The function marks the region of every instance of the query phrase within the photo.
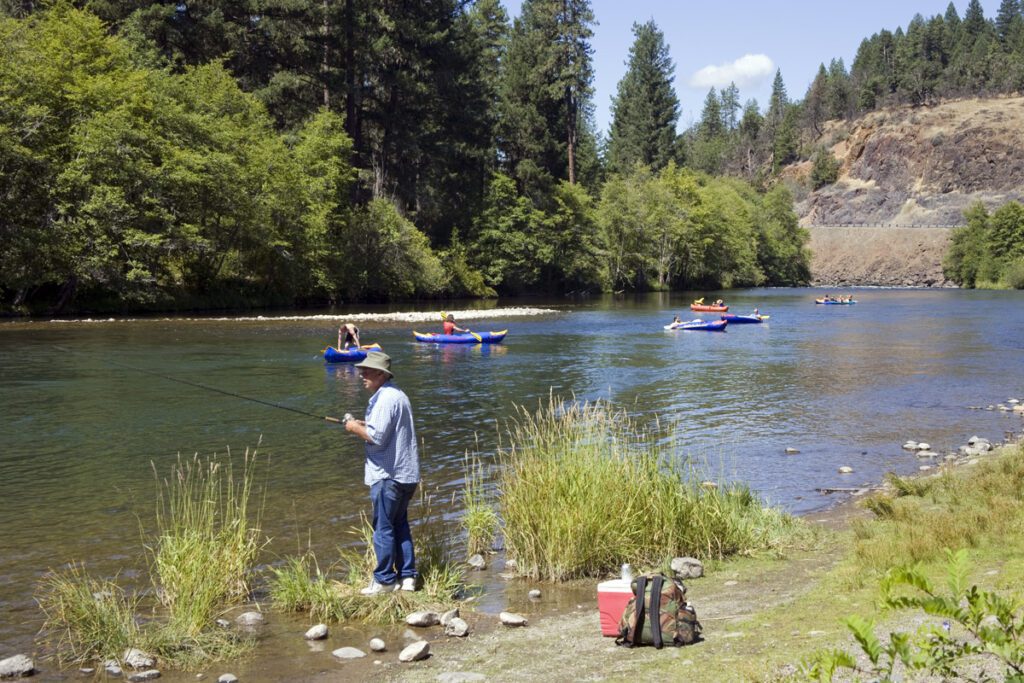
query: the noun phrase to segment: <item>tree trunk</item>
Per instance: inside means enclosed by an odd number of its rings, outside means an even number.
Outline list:
[[[325,109],[330,109],[330,91],[328,83],[329,59],[329,51],[328,47],[329,33],[329,0],[323,0],[323,21],[321,30],[323,41],[322,49],[321,74],[323,90],[322,94],[323,100],[323,105]]]

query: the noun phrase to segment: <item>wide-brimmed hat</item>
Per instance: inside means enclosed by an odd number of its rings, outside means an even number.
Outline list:
[[[388,355],[380,351],[370,351],[364,360],[354,365],[354,367],[361,368],[365,368],[379,370],[385,372],[392,377],[394,376],[393,372],[390,370],[391,360]]]

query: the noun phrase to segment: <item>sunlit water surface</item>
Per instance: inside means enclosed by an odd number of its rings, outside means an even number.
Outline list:
[[[764,289],[721,293],[739,314],[757,307],[771,317],[765,325],[730,326],[725,333],[664,331],[674,312],[688,319],[689,294],[547,302],[499,302],[498,309],[520,304],[554,310],[531,317],[506,317],[481,311],[459,319],[477,330],[510,328],[501,346],[437,346],[414,343],[410,329],[437,329],[437,323],[364,322],[364,341],[379,342],[393,358],[396,380],[413,402],[432,518],[456,518],[466,451],[492,462],[500,424],[513,415],[515,405],[535,406],[549,395],[610,400],[647,420],[669,426],[678,455],[705,464],[707,477],[747,482],[770,502],[802,514],[837,502],[816,489],[854,487],[880,481],[885,471],[915,472],[921,462],[899,447],[906,439],[925,440],[941,453],[954,449],[975,433],[996,441],[1021,428],[1021,418],[997,411],[970,410],[1024,395],[1024,293],[860,289],[856,306],[815,306],[820,290]],[[319,415],[361,414],[367,399],[351,366],[323,364],[320,352],[334,337],[337,322],[300,313],[286,316],[9,323],[0,325],[0,657],[29,650],[41,617],[31,598],[36,582],[48,569],[82,560],[91,574],[144,583],[143,529],[152,528],[158,475],[165,477],[179,455],[241,454],[258,446],[266,498],[262,525],[272,538],[269,558],[311,546],[324,558],[356,538],[352,530],[367,507],[359,443],[323,421],[174,382],[124,366],[207,385]],[[839,465],[850,465],[854,474],[838,475]]]

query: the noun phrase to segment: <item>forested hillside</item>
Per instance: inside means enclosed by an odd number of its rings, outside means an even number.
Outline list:
[[[790,99],[780,72],[765,110],[732,87],[709,92],[701,122],[677,135],[679,108],[667,39],[653,22],[635,25],[626,74],[619,84],[607,139],[595,132],[590,37],[595,18],[587,0],[524,0],[520,17],[511,22],[498,0],[304,0],[147,2],[143,0],[39,3],[0,0],[0,307],[8,312],[160,309],[314,304],[410,298],[805,283],[809,277],[806,237],[793,210],[792,184],[776,182],[785,165],[814,157],[816,186],[835,180],[838,164],[822,143],[823,121],[897,103],[927,103],[941,97],[1018,88],[1021,80],[1021,7],[1007,0],[995,21],[986,20],[974,0],[961,21],[956,11],[865,40],[849,74],[840,59],[823,69],[802,102]]]

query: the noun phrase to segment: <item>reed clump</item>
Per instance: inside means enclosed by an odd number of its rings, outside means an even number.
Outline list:
[[[45,577],[38,587],[37,600],[45,616],[43,638],[59,661],[82,663],[92,660],[121,660],[126,649],[134,646],[157,656],[166,666],[188,667],[240,655],[254,645],[250,637],[216,626],[215,619],[226,609],[248,598],[250,578],[257,554],[265,543],[259,527],[259,505],[253,508],[255,459],[247,450],[241,475],[235,475],[229,456],[226,460],[206,459],[178,460],[170,477],[162,482],[156,513],[156,535],[152,543],[144,544],[151,560],[150,576],[160,605],[146,604],[152,611],[144,619],[138,614],[144,602],[136,595],[129,595],[113,581],[101,581],[88,576],[79,564]]]
[[[947,549],[977,547],[988,538],[1011,538],[1024,522],[1024,448],[1016,446],[981,461],[969,468],[947,468],[938,476],[908,480],[890,476],[891,492],[876,495],[865,504],[876,514],[873,520],[856,520],[853,525],[855,544],[850,575],[863,576],[865,572],[882,573],[891,568],[915,562],[933,562],[944,557]]]
[[[484,485],[484,472],[482,463],[479,458],[467,456],[464,467],[465,473],[465,483],[462,493],[463,510],[462,525],[466,535],[466,552],[467,556],[490,551],[493,547],[499,526],[499,520],[497,512],[487,496]]]
[[[274,608],[284,611],[309,612],[311,619],[331,623],[358,620],[370,623],[389,624],[400,622],[409,613],[421,610],[443,610],[456,603],[463,586],[463,565],[453,560],[450,543],[446,539],[450,537],[444,530],[434,531],[435,526],[421,529],[414,537],[420,586],[416,592],[400,591],[379,594],[369,599],[358,592],[368,584],[376,563],[372,543],[372,527],[364,516],[360,527],[354,530],[361,538],[362,544],[341,549],[339,560],[322,572],[313,552],[297,557],[287,558],[280,567],[273,568],[269,588]]]
[[[746,486],[703,487],[699,473],[686,461],[673,456],[658,435],[641,428],[624,412],[603,403],[565,403],[552,396],[533,413],[523,408],[508,429],[508,443],[500,449],[499,486],[505,545],[509,556],[516,559],[518,571],[533,578],[556,581],[608,574],[626,560],[639,567],[655,567],[678,554],[715,558],[779,547],[800,533],[802,525],[784,512],[764,507]]]
[[[194,457],[190,460],[178,459],[170,478],[164,481],[156,517],[157,541],[149,548],[159,599],[167,610],[169,623],[185,638],[192,638],[209,629],[217,614],[224,608],[246,598],[249,593],[249,581],[258,553],[265,543],[259,525],[261,506],[252,507],[255,461],[247,451],[241,476],[236,477],[230,457],[223,461]]]
[[[62,571],[49,573],[41,581],[37,590],[36,599],[44,615],[43,634],[44,644],[62,663],[79,665],[95,659],[119,659],[127,648],[137,645],[142,639],[136,616],[137,598],[128,594],[113,581],[95,579],[86,574],[82,565],[76,563]]]

